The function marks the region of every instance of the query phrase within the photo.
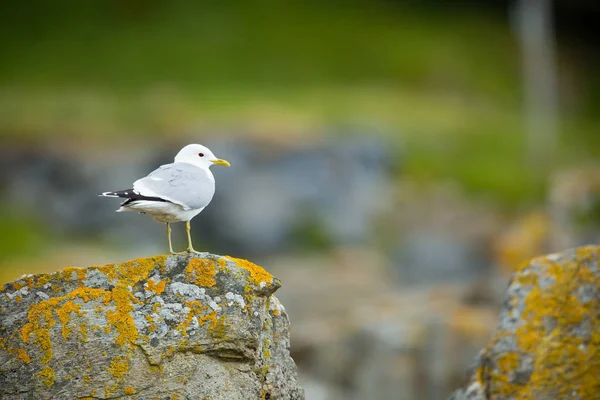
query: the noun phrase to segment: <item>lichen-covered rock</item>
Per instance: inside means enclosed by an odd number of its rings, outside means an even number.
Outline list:
[[[206,254],[202,255],[161,256],[90,268],[67,268],[51,274],[27,276],[5,285],[0,292],[0,399],[102,399],[115,398],[144,399],[225,399],[229,400],[268,399],[303,399],[304,395],[296,380],[296,367],[289,354],[289,321],[283,307],[272,294],[280,287],[279,281],[260,267],[244,260]]]
[[[496,332],[490,343],[478,356],[474,373],[466,389],[456,392],[451,399],[457,400],[494,400],[523,399],[548,400],[569,399],[590,400],[600,398],[600,246],[587,246],[534,259],[518,268],[512,279]]]

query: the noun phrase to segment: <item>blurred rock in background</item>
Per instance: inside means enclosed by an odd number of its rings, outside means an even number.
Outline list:
[[[387,144],[366,133],[361,136],[349,139],[341,136],[317,143],[279,145],[262,141],[245,142],[240,140],[212,145],[218,153],[235,160],[235,168],[245,173],[233,173],[219,174],[218,189],[205,225],[212,227],[211,238],[224,246],[235,248],[253,256],[304,249],[308,247],[325,247],[365,243],[374,235],[374,221],[390,206],[393,181],[392,171],[399,162]]]
[[[395,236],[397,240],[392,248],[399,284],[408,286],[432,284],[439,282],[463,282],[473,280],[480,276],[488,273],[492,263],[491,242],[502,228],[501,221],[495,209],[484,203],[468,198],[454,185],[442,182],[424,190],[413,182],[402,185],[397,194],[398,207],[392,215],[395,222]]]
[[[573,247],[587,244],[600,242],[600,167],[597,163],[561,170],[551,177],[548,202],[548,211],[552,225],[552,228],[549,239],[553,248],[557,249]]]
[[[597,398],[600,391],[600,382],[597,378],[600,373],[599,348],[597,339],[600,320],[600,308],[597,301],[600,294],[600,275],[598,265],[599,247],[594,245],[575,248],[562,252],[537,257],[519,266],[512,276],[494,335],[478,355],[473,366],[470,381],[452,395],[451,400],[485,400],[489,399],[510,400],[523,398],[545,400],[573,398],[589,400]]]
[[[387,260],[373,251],[344,249],[330,257],[314,257],[301,260],[287,259],[272,260],[284,285],[279,293],[289,313],[294,316],[292,323],[292,356],[304,375],[307,398],[320,399],[357,399],[372,398],[433,399],[442,398],[464,381],[467,371],[479,349],[486,343],[493,328],[498,308],[496,304],[473,304],[467,295],[473,288],[467,283],[441,283],[398,290]]]

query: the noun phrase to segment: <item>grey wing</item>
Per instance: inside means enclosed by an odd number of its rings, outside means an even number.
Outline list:
[[[133,189],[142,195],[156,197],[178,204],[187,210],[204,208],[211,202],[215,189],[214,179],[211,179],[210,172],[186,163],[174,163],[161,166],[146,177],[138,180],[133,185]]]

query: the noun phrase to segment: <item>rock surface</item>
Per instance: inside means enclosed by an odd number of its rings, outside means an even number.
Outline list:
[[[532,399],[541,400],[572,399],[600,399],[600,246],[587,246],[534,259],[520,266],[513,276],[495,335],[487,346],[479,353],[473,375],[465,389],[457,392],[450,398],[456,400],[485,400]]]
[[[204,254],[150,257],[117,264],[85,268],[67,268],[51,274],[27,276],[3,286],[0,296],[0,399],[105,399],[112,398],[147,399],[304,399],[304,394],[296,380],[296,367],[289,354],[289,321],[282,304],[272,295],[280,286],[279,281],[260,267],[244,260]]]

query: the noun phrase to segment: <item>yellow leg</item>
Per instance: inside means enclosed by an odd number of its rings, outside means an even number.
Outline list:
[[[201,253],[197,251],[193,248],[193,247],[191,235],[191,226],[190,221],[187,221],[185,226],[187,235],[188,243],[188,247],[187,249],[188,253]]]
[[[171,237],[171,230],[170,223],[167,222],[166,225],[167,234],[168,240],[169,250],[171,254],[174,254]]]
[[[169,250],[171,254],[183,254],[180,252],[176,252],[173,250],[171,236],[171,230],[170,223],[166,223],[166,227],[168,240]]]

